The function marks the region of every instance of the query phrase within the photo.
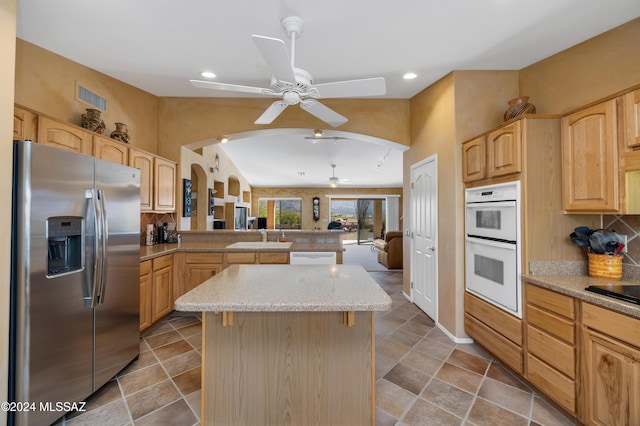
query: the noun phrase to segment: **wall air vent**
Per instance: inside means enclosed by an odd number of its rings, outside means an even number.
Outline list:
[[[107,103],[106,99],[84,87],[78,83],[76,86],[76,98],[81,101],[86,103],[102,111],[106,111],[107,107]]]

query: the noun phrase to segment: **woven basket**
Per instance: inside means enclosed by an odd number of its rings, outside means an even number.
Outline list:
[[[622,263],[623,255],[618,255],[602,254],[588,253],[589,265],[589,276],[596,278],[603,278],[613,280],[620,280],[622,277]]]

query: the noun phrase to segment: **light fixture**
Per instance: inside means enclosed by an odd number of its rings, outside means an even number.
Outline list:
[[[224,136],[219,138],[220,143],[222,143],[223,144],[228,142],[229,141],[228,137]]]
[[[204,71],[200,73],[201,76],[205,78],[215,78],[216,76],[216,74],[210,71]]]
[[[314,137],[318,138],[323,136],[323,131],[319,129],[317,129],[313,131],[313,133]]]
[[[404,74],[403,77],[405,80],[409,80],[417,78],[417,74],[413,72],[408,72]]]
[[[333,188],[335,188],[338,186],[339,180],[335,175],[335,169],[336,165],[334,164],[331,165],[332,169],[332,177],[329,178],[329,186]]]
[[[375,170],[378,171],[380,170],[390,152],[391,148],[390,147],[382,158],[381,160],[376,166]]]

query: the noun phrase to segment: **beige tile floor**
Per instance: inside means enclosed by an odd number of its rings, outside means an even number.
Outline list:
[[[571,423],[474,344],[456,344],[434,325],[433,321],[402,295],[402,271],[396,272],[369,272],[393,299],[392,310],[376,314],[376,419],[378,425],[566,425]],[[152,425],[189,426],[199,424],[200,402],[201,323],[197,316],[175,313],[142,336],[139,358],[89,399],[86,412],[69,414],[57,423],[76,426],[83,425]]]

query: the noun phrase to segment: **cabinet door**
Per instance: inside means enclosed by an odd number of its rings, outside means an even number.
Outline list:
[[[29,111],[16,107],[14,107],[13,136],[13,140],[33,140],[37,135],[37,116]]]
[[[93,138],[93,155],[98,158],[120,164],[124,165],[128,165],[128,147],[122,143],[117,142],[100,136],[94,135]]]
[[[566,116],[561,120],[562,134],[563,168],[563,209],[568,212],[576,211],[581,212],[614,212],[619,210],[618,161],[617,135],[616,124],[616,99],[608,101]]]
[[[585,365],[587,373],[587,380],[586,387],[587,401],[586,405],[587,413],[586,423],[590,425],[640,425],[640,351],[630,346],[625,345],[593,330],[585,328],[584,334],[585,350]]]
[[[486,174],[485,136],[483,136],[463,144],[463,182],[471,182],[480,180],[485,178]]]
[[[37,142],[45,145],[49,145],[83,154],[92,155],[92,135],[86,131],[76,127],[55,121],[43,116],[39,116],[38,123],[38,135]]]
[[[502,176],[522,172],[521,161],[521,156],[522,145],[521,140],[520,121],[517,121],[492,132],[488,134],[486,143],[487,159],[487,177],[493,177]]]
[[[140,263],[140,332],[151,326],[152,322],[151,308],[152,288],[152,276],[151,261],[145,261]]]
[[[154,162],[154,210],[161,211],[175,211],[176,176],[176,164],[168,160],[159,157],[155,157]]]
[[[141,211],[148,211],[153,210],[152,196],[153,194],[153,166],[154,156],[150,154],[129,147],[129,166],[136,168],[140,170],[140,207]]]
[[[224,269],[223,260],[223,253],[186,253],[184,259],[184,276],[182,293],[185,293],[198,286],[208,279],[216,275]]]
[[[624,120],[625,142],[627,147],[634,148],[640,146],[640,90],[637,90],[624,95],[624,111],[625,115]]]
[[[152,287],[152,323],[173,310],[173,268],[171,256],[165,256],[153,260]]]

